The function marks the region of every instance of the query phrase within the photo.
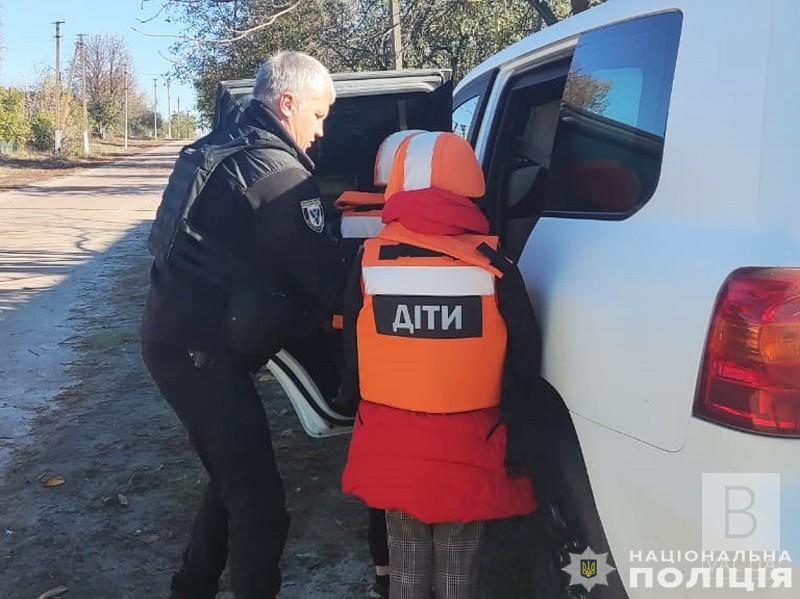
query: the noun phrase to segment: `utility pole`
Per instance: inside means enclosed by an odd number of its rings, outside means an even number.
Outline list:
[[[83,118],[83,146],[84,156],[88,157],[89,153],[88,111],[87,106],[86,68],[86,60],[85,49],[84,34],[78,34],[80,51],[81,71],[82,110]]]
[[[393,53],[394,61],[394,67],[397,71],[403,68],[402,34],[400,15],[400,0],[389,0],[391,6],[392,28]]]
[[[179,137],[183,137],[183,133],[181,127],[182,119],[180,111],[180,96],[178,96],[177,99],[177,107],[178,127],[179,127],[178,134]]]
[[[125,79],[124,80],[124,148],[127,149],[128,147],[128,83],[129,75],[126,67],[124,74]]]
[[[60,51],[61,33],[60,26],[66,22],[64,20],[53,22],[56,28],[56,32],[55,37],[56,41],[55,64],[55,81],[56,85],[55,100],[55,132],[54,151],[56,154],[60,153],[61,147],[61,139],[62,135],[60,119],[61,87],[60,60]]]
[[[153,81],[154,97],[153,112],[153,138],[157,140],[157,78],[154,78]]]
[[[171,118],[172,118],[171,108],[170,87],[170,78],[168,75],[166,78],[167,104],[167,123],[168,131],[167,135],[168,139],[172,138]]]

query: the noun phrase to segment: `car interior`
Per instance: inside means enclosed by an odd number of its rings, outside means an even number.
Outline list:
[[[510,84],[508,90],[502,99],[498,126],[489,146],[490,155],[487,180],[487,193],[480,206],[489,217],[496,233],[500,236],[505,250],[513,260],[518,258],[531,231],[544,207],[544,199],[551,168],[552,156],[569,61],[560,62],[520,76]]]

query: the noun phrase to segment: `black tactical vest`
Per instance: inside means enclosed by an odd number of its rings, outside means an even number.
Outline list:
[[[291,162],[291,155],[285,152],[290,148],[276,136],[266,131],[250,127],[230,131],[213,133],[183,148],[180,153],[166,188],[148,239],[148,248],[158,264],[171,267],[211,284],[225,286],[234,278],[246,277],[249,273],[243,272],[244,264],[208,236],[193,222],[192,215],[198,203],[203,201],[202,193],[215,169],[224,161],[242,151],[269,154],[269,160],[249,160],[247,169],[230,169],[234,185],[243,192],[253,183],[275,168]]]

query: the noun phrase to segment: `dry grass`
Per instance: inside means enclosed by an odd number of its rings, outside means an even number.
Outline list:
[[[71,174],[80,168],[102,165],[124,156],[137,154],[143,150],[163,144],[166,140],[129,140],[129,147],[125,149],[123,139],[109,139],[102,141],[93,139],[90,146],[91,152],[89,158],[66,156],[56,157],[49,153],[28,151],[6,156],[0,154],[0,190],[5,190],[55,177]]]

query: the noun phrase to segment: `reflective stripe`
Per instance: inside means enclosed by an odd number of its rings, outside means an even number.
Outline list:
[[[374,176],[374,184],[379,187],[384,187],[388,184],[388,180],[390,176],[396,152],[402,142],[409,137],[424,132],[421,130],[403,130],[389,135],[379,147],[375,165]]]
[[[375,237],[380,233],[384,226],[380,216],[359,216],[343,215],[341,219],[341,234],[342,238],[353,239],[351,238],[366,239]]]
[[[403,190],[410,191],[431,188],[433,157],[435,146],[442,133],[430,132],[414,136],[410,139],[406,154],[404,168]]]
[[[363,268],[362,273],[366,295],[420,295],[443,296],[489,295],[494,295],[494,276],[489,272],[479,267],[471,266],[372,266]]]

